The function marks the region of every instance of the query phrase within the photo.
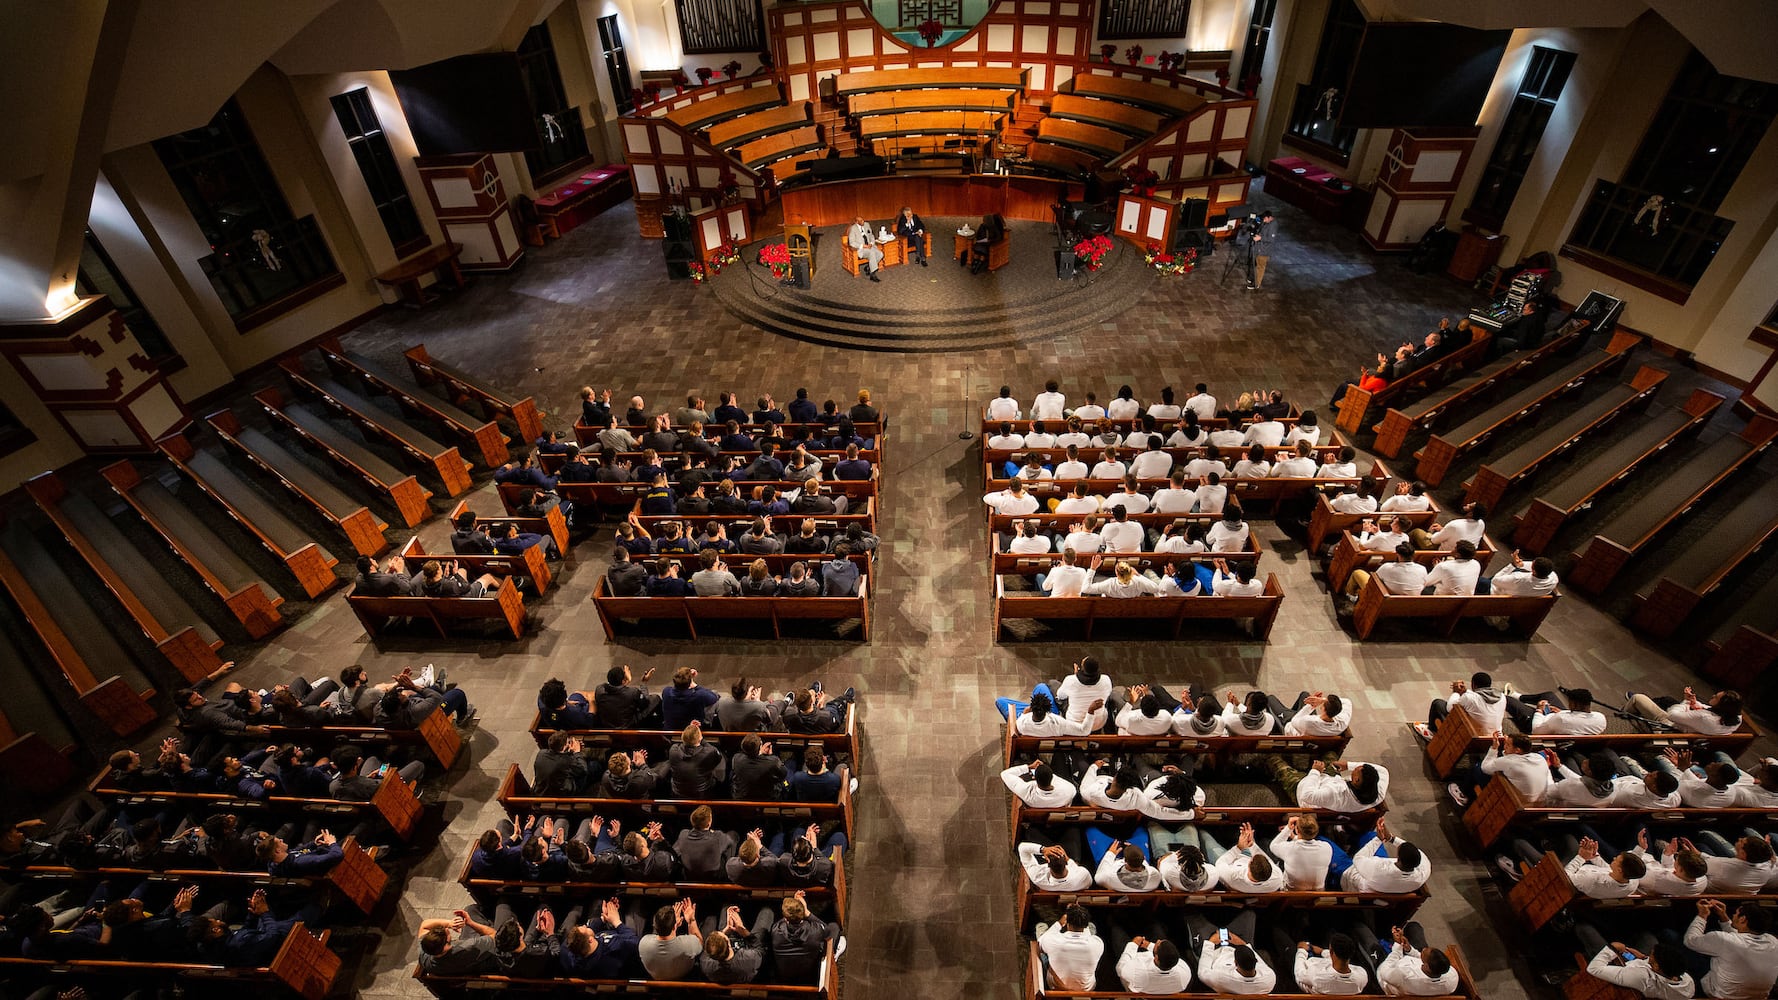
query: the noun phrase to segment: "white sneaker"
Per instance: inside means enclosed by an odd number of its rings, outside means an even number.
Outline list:
[[[845,954],[847,947],[847,939],[843,934],[838,937],[835,949],[835,959],[837,960]]]
[[[1469,798],[1455,782],[1447,783],[1447,792],[1458,807],[1466,807],[1469,802]]]
[[[1435,735],[1431,728],[1425,723],[1413,723],[1413,729],[1418,736],[1425,741],[1430,742]]]
[[[1509,681],[1503,685],[1503,693],[1506,698],[1511,698],[1516,696],[1516,692],[1513,686]]]
[[[1050,927],[1050,924],[1045,922],[1038,922],[1034,927],[1034,933],[1037,938],[1042,938]]]
[[[855,795],[858,793],[859,787],[859,782],[857,778],[851,778],[849,784],[849,790],[850,794]]]
[[[428,664],[420,673],[416,679],[416,684],[421,687],[429,687],[433,686],[435,675],[435,669],[432,664]]]

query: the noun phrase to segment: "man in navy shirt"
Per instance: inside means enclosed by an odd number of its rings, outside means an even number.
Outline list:
[[[557,484],[556,478],[548,475],[537,465],[536,453],[534,452],[515,462],[508,462],[495,471],[494,478],[497,483],[518,483],[553,490]]]
[[[819,410],[816,404],[808,398],[808,389],[799,387],[796,391],[796,397],[788,406],[788,415],[791,422],[798,423],[817,423],[819,419]]]
[[[510,556],[518,556],[527,548],[542,545],[545,556],[549,558],[559,558],[553,539],[543,535],[529,532],[521,532],[515,522],[507,522],[501,537],[494,542],[494,547],[497,553]]]
[[[834,471],[834,478],[841,480],[866,481],[870,479],[872,474],[871,463],[860,458],[860,449],[856,443],[846,445],[846,458],[835,464]]]
[[[667,479],[666,473],[662,471],[653,476],[650,487],[641,500],[641,513],[645,515],[671,515],[677,512],[675,494]]]
[[[661,696],[662,728],[671,731],[680,731],[694,721],[702,723],[708,711],[719,699],[718,692],[703,688],[696,683],[698,671],[691,667],[680,667],[674,673],[671,684],[662,689]]]
[[[801,768],[792,773],[789,779],[790,799],[799,802],[837,802],[842,782],[846,780],[845,770],[828,770],[826,754],[817,744],[809,747],[804,754]]]
[[[734,404],[735,394],[731,392],[721,392],[720,397],[720,404],[711,415],[714,422],[719,423],[744,423],[749,419],[746,411]]]

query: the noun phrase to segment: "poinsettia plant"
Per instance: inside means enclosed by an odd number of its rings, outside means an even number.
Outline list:
[[[937,42],[944,34],[944,26],[936,19],[928,18],[918,25],[917,32],[925,43],[930,47],[935,46]]]
[[[1145,197],[1152,196],[1159,179],[1158,173],[1140,165],[1133,165],[1125,169],[1125,176],[1131,187],[1132,193]]]
[[[1132,45],[1125,50],[1125,55],[1130,65],[1135,66],[1141,61],[1143,53],[1143,47],[1139,45]]]
[[[1230,79],[1231,71],[1229,65],[1225,64],[1215,70],[1215,75],[1219,85],[1226,88]]]
[[[1108,236],[1101,234],[1090,237],[1079,242],[1073,248],[1077,261],[1089,271],[1098,271],[1103,265],[1104,259],[1112,248],[1112,241]]]
[[[739,77],[742,66],[740,60],[732,60],[721,67],[724,74],[730,79],[735,79]]]
[[[690,276],[694,283],[700,285],[711,276],[713,272],[713,268],[707,268],[705,264],[697,262],[692,262],[688,267]]]
[[[1145,254],[1145,260],[1153,268],[1163,274],[1172,275],[1182,275],[1191,272],[1195,267],[1197,252],[1195,248],[1188,248],[1178,253],[1166,253],[1153,248]]]
[[[1107,43],[1100,46],[1100,50],[1103,61],[1108,63],[1112,61],[1116,54],[1116,45]]]
[[[683,88],[689,85],[689,79],[682,69],[675,70],[671,78],[671,83],[677,88]]]
[[[758,262],[767,267],[775,279],[782,280],[789,277],[791,272],[790,252],[786,243],[771,243],[762,247],[757,256]]]
[[[699,68],[695,71],[700,81],[700,85],[708,85],[713,77],[715,71],[709,67],[705,66]]]

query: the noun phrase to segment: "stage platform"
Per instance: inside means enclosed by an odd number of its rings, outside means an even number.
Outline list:
[[[943,352],[1012,345],[1077,332],[1110,319],[1136,303],[1158,277],[1138,248],[1117,239],[1104,267],[1090,280],[1084,272],[1071,281],[1056,278],[1054,225],[1011,221],[1011,260],[1001,270],[975,275],[951,256],[954,232],[967,220],[973,227],[980,219],[926,217],[933,234],[933,257],[928,268],[909,263],[883,269],[880,283],[849,274],[841,265],[844,226],[824,227],[816,232],[816,272],[809,290],[778,285],[764,267],[754,262],[759,247],[777,238],[762,240],[742,250],[745,266],[732,266],[710,281],[716,297],[731,314],[771,332],[818,344],[897,353]]]

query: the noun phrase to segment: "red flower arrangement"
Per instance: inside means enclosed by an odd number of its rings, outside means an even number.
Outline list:
[[[1251,97],[1255,94],[1261,81],[1260,75],[1256,73],[1250,73],[1241,80],[1241,89],[1246,96]]]
[[[1077,261],[1089,271],[1098,271],[1103,265],[1104,259],[1113,247],[1111,239],[1104,235],[1095,235],[1079,242],[1073,248]]]
[[[759,250],[757,257],[758,262],[767,267],[775,279],[783,280],[789,277],[791,272],[790,252],[786,243],[772,243],[766,245]]]
[[[675,70],[671,78],[671,83],[677,88],[683,88],[689,85],[689,79],[682,69]]]
[[[1181,275],[1191,272],[1195,267],[1197,253],[1195,249],[1189,248],[1177,254],[1159,252],[1158,250],[1151,250],[1144,256],[1147,263],[1162,274]]]
[[[731,80],[739,77],[742,66],[740,60],[732,60],[721,67],[725,75]]]
[[[1112,61],[1116,53],[1116,45],[1107,43],[1100,46],[1100,50],[1103,61],[1108,63]]]
[[[1216,69],[1214,74],[1218,82],[1219,86],[1226,88],[1230,79],[1231,71],[1229,65],[1225,64]]]
[[[709,67],[700,67],[695,71],[698,77],[701,85],[708,85],[714,74],[714,70]]]
[[[661,85],[658,81],[651,80],[646,82],[643,87],[643,91],[646,96],[648,103],[654,103],[660,99]]]
[[[929,18],[917,25],[917,32],[925,43],[930,47],[934,46],[944,33],[944,26],[936,19]]]
[[[1143,54],[1143,48],[1139,45],[1133,45],[1125,50],[1125,55],[1130,65],[1135,66],[1140,62]]]
[[[1132,193],[1145,197],[1152,196],[1159,179],[1158,173],[1139,165],[1133,165],[1125,169],[1125,176],[1131,186]]]

